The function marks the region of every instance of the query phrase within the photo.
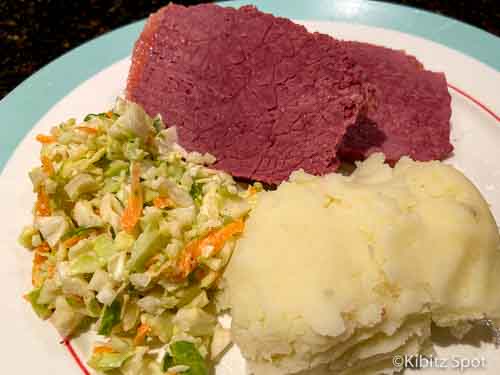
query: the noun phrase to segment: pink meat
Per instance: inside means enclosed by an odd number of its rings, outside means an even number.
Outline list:
[[[348,50],[343,43],[321,34],[312,34],[288,20],[263,13],[250,6],[235,9],[209,5],[186,7],[170,4],[151,16],[135,47],[127,88],[127,97],[143,106],[150,115],[160,113],[167,125],[177,127],[180,142],[186,149],[212,153],[217,159],[215,166],[236,176],[272,183],[277,183],[287,178],[292,171],[301,168],[311,173],[319,175],[336,169],[338,165],[337,150],[348,127],[353,125],[366,103],[368,91],[361,71],[348,55]]]
[[[363,160],[373,152],[382,151],[391,164],[405,154],[416,160],[444,159],[454,150],[450,142],[450,99],[444,74],[425,71],[417,59],[402,52],[364,43],[340,41],[325,35],[307,32],[305,28],[285,19],[263,13],[250,6],[234,9],[209,4],[187,7],[170,4],[151,16],[135,46],[127,86],[127,98],[141,104],[150,115],[161,114],[167,125],[177,127],[180,142],[186,149],[212,153],[217,159],[215,166],[236,176],[271,183],[278,183],[287,178],[292,171],[301,168],[310,173],[321,175],[336,169],[341,161]]]
[[[389,162],[393,163],[405,155],[419,161],[441,160],[447,157],[453,150],[450,140],[451,99],[444,74],[424,70],[422,64],[412,56],[407,55],[403,52],[359,42],[344,42],[350,58],[361,66],[366,75],[367,81],[376,87],[375,98],[376,104],[358,119],[357,125],[349,128],[338,153],[343,160],[358,160],[363,159],[373,152],[383,152]]]

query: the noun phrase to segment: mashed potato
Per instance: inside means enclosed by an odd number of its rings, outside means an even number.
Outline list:
[[[347,374],[388,373],[392,371],[392,355],[430,351],[430,323],[452,327],[463,335],[469,327],[468,321],[484,318],[500,319],[500,240],[497,226],[487,204],[472,183],[453,167],[437,162],[420,163],[403,158],[393,169],[383,163],[383,155],[377,154],[360,164],[350,177],[337,174],[315,177],[299,171],[275,191],[261,193],[225,274],[225,299],[232,312],[232,334],[254,373],[259,375],[299,373],[304,374],[336,373]]]

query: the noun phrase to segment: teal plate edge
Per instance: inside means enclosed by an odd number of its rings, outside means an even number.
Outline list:
[[[412,8],[388,3],[362,0],[238,0],[224,2],[220,5],[237,7],[248,4],[256,5],[260,10],[293,19],[345,22],[387,28],[418,36],[437,42],[475,58],[500,71],[500,38],[474,27],[449,18]],[[145,21],[138,21],[92,40],[66,53],[41,69],[23,82],[0,102],[0,172],[17,145],[38,120],[56,103],[78,85],[106,67],[130,54],[134,43],[143,27]]]

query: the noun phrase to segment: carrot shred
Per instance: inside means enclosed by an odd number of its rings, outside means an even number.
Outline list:
[[[50,247],[47,242],[43,242],[41,245],[37,246],[34,250],[39,253],[43,253],[48,252],[50,251]]]
[[[133,232],[134,229],[141,216],[143,207],[143,197],[142,190],[140,182],[140,167],[139,163],[133,163],[131,169],[131,188],[126,207],[123,212],[121,219],[121,224],[125,231],[129,233]]]
[[[108,353],[112,353],[113,351],[113,349],[111,347],[107,346],[97,346],[93,348],[93,353],[95,354]]]
[[[65,240],[62,244],[67,248],[71,247],[75,245],[82,240],[86,238],[93,232],[99,234],[101,234],[105,232],[105,228],[93,228],[81,234],[73,236]]]
[[[37,199],[35,206],[35,210],[37,215],[40,216],[49,216],[51,215],[51,211],[50,204],[48,196],[43,187],[44,186],[40,186],[38,190],[38,194]]]
[[[73,236],[63,242],[63,245],[68,248],[73,246],[86,237],[82,236]]]
[[[99,132],[98,129],[90,127],[84,126],[77,126],[76,129],[91,135],[94,135],[98,133]]]
[[[161,196],[159,196],[153,199],[153,203],[154,207],[162,209],[166,208],[170,208],[175,206],[174,202],[169,198],[167,197]]]
[[[41,156],[40,161],[41,159],[42,166],[42,170],[49,176],[51,176],[55,173],[53,165],[50,159],[46,156]]]
[[[43,280],[41,278],[41,265],[45,262],[46,258],[46,257],[36,252],[33,259],[32,274],[32,286],[37,287],[41,286]]]
[[[55,274],[56,266],[52,263],[47,266],[47,276],[48,278],[52,278]]]
[[[108,118],[112,118],[113,116],[113,112],[112,111],[108,111],[107,113],[106,111],[106,115]]]
[[[151,329],[152,328],[148,325],[143,323],[143,324],[140,325],[137,330],[137,333],[134,339],[134,344],[137,346],[141,345],[144,341],[146,336]]]
[[[178,273],[177,278],[184,279],[198,266],[197,258],[201,255],[204,248],[209,247],[213,247],[213,252],[216,253],[220,251],[228,239],[234,235],[242,233],[244,228],[244,222],[241,218],[219,229],[210,232],[208,235],[201,239],[194,240],[187,244],[182,252],[177,264]]]
[[[46,256],[41,254],[37,252],[36,252],[33,259],[33,263],[38,265],[43,263],[46,259]]]
[[[255,187],[251,186],[249,186],[248,189],[249,196],[252,196],[256,194],[257,193],[257,189]]]
[[[56,137],[49,135],[39,134],[36,136],[36,140],[41,143],[44,144],[48,144],[56,142]]]

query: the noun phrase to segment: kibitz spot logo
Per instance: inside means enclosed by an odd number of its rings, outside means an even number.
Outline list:
[[[486,369],[486,359],[482,357],[469,358],[460,356],[442,357],[415,355],[405,356],[397,355],[392,358],[393,366],[398,369],[406,368],[407,369],[443,369],[441,370],[450,369],[462,372],[471,369]]]

